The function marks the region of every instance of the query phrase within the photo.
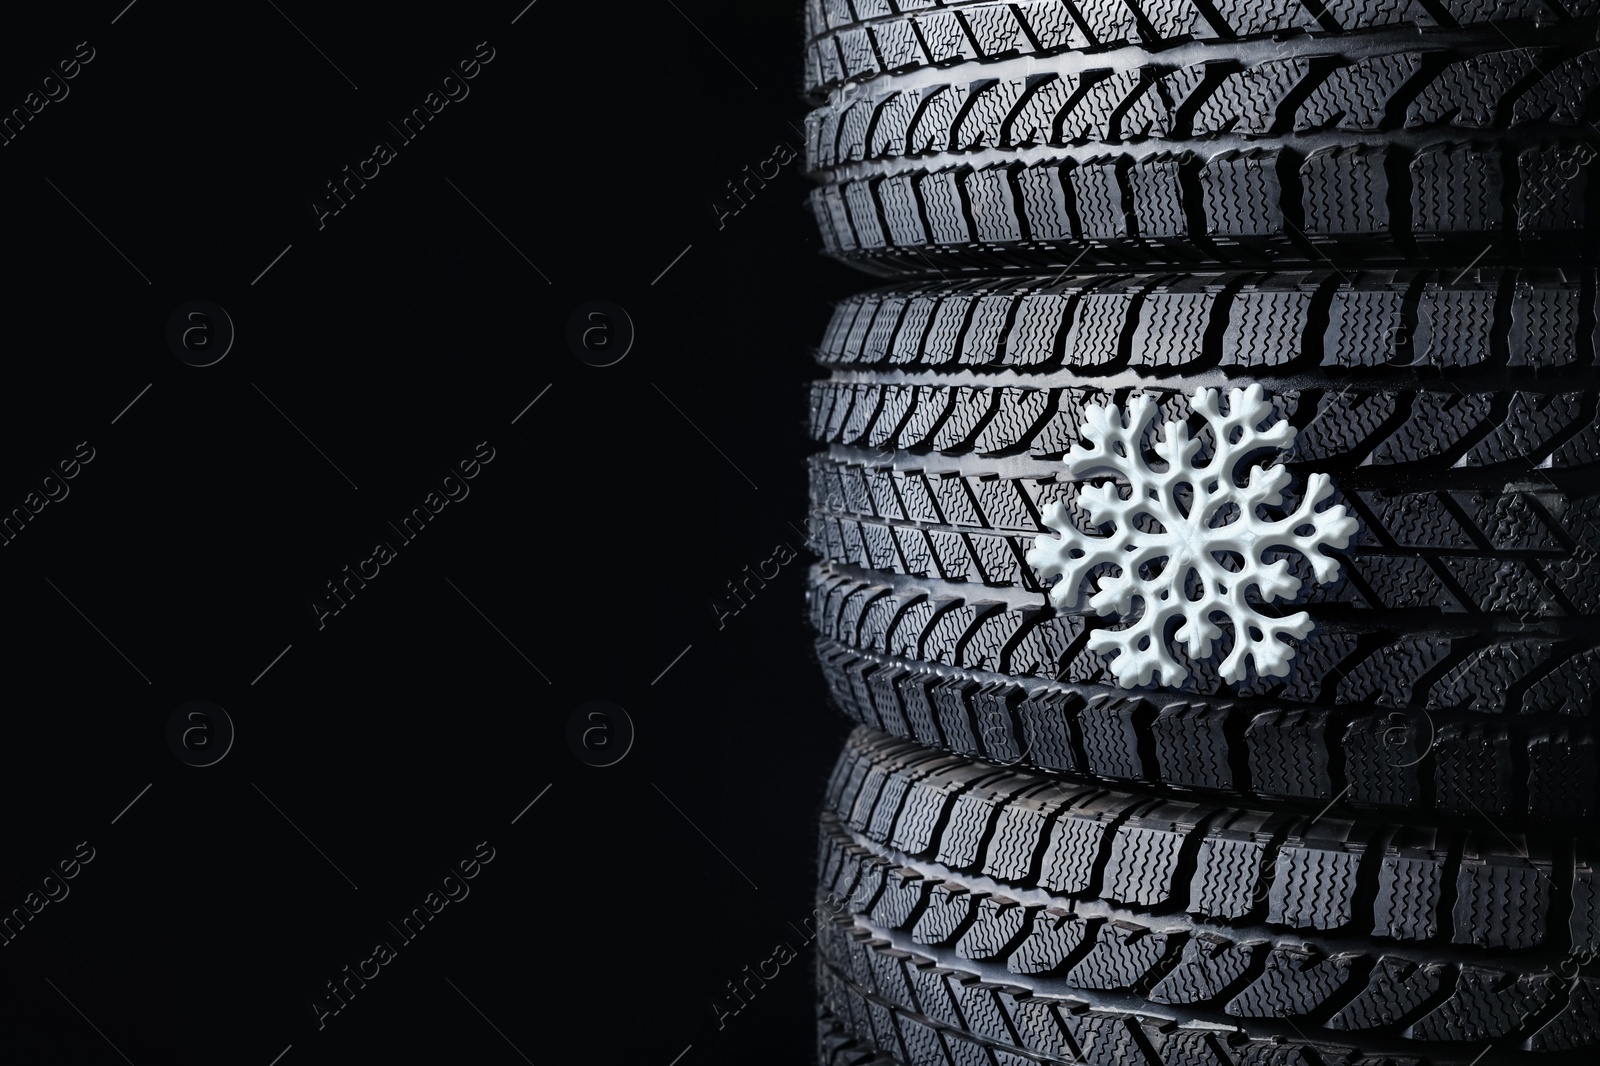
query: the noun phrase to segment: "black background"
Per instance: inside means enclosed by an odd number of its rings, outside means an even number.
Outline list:
[[[6,1042],[77,1063],[324,1063],[403,1054],[418,1061],[704,1063],[809,1061],[815,1033],[809,950],[720,1025],[711,1002],[796,932],[812,908],[815,807],[845,725],[825,704],[804,621],[805,385],[832,300],[871,282],[821,258],[798,158],[718,225],[725,183],[800,142],[800,5],[677,1],[338,7],[115,0],[53,9],[0,34],[0,111],[9,112],[85,40],[95,56],[0,152],[8,347],[0,399],[0,514],[17,507],[84,440],[95,458],[0,551],[6,661],[0,906],[6,914],[83,840],[96,857],[0,951]],[[310,1001],[356,964],[482,840],[496,856],[420,936],[319,1030]],[[483,440],[495,451],[479,477],[321,628],[311,605],[345,566],[354,567]],[[172,310],[194,298],[222,305],[238,332],[227,358],[205,369],[181,363],[164,338]],[[238,735],[220,764],[187,767],[167,747],[167,717],[191,698],[224,706]],[[619,765],[584,766],[566,740],[569,715],[593,698],[625,707],[638,735]],[[593,298],[620,304],[638,331],[625,360],[586,366],[567,345],[568,317]],[[495,56],[409,145],[387,129],[486,41]],[[320,227],[311,202],[384,139],[397,157]],[[801,553],[720,628],[712,602],[783,543]]]

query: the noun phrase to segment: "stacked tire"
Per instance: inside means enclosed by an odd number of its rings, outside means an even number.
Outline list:
[[[840,303],[816,353],[826,376],[811,385],[811,624],[834,703],[857,724],[830,780],[819,832],[819,1055],[826,1064],[1458,1064],[1576,1060],[1600,1045],[1600,841],[1587,826],[1600,810],[1593,706],[1600,684],[1600,300],[1592,161],[1600,151],[1600,3],[1595,0],[810,0],[806,13],[807,158],[827,252],[888,282]]]

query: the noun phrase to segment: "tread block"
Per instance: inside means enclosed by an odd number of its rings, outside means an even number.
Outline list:
[[[1503,226],[1501,161],[1498,148],[1436,143],[1418,150],[1410,164],[1413,231],[1420,237],[1461,232],[1483,235],[1498,232]]]
[[[1514,772],[1508,737],[1504,727],[1480,723],[1451,722],[1439,727],[1435,738],[1433,763],[1436,800],[1440,809],[1465,813],[1479,812],[1489,816],[1509,814],[1513,806],[1510,792]]]
[[[1527,812],[1537,819],[1587,820],[1595,814],[1595,796],[1600,793],[1600,774],[1597,775],[1595,745],[1592,735],[1562,728],[1532,738],[1528,744]]]
[[[1178,964],[1149,992],[1149,999],[1158,1003],[1177,1005],[1218,1002],[1234,988],[1251,968],[1254,958],[1266,945],[1265,941],[1236,942],[1212,933],[1201,933],[1186,940]]]
[[[1043,840],[1047,825],[1061,808],[1060,802],[1035,796],[1014,799],[999,810],[983,867],[983,873],[1001,880],[1020,882],[1026,881],[1032,872],[1033,860]]]
[[[1556,1052],[1580,1047],[1591,1048],[1600,1038],[1600,980],[1579,975],[1573,982],[1566,1002],[1558,1012],[1528,1039],[1528,1048],[1535,1052]]]
[[[1535,48],[1518,48],[1502,51],[1480,53],[1450,64],[1428,81],[1408,106],[1404,122],[1406,129],[1449,121],[1458,126],[1483,128],[1508,119],[1508,100],[1514,87],[1529,80],[1542,67]]]
[[[1332,800],[1334,793],[1328,760],[1327,711],[1312,709],[1265,710],[1252,718],[1245,730],[1252,786],[1259,793],[1316,800]]]
[[[1212,834],[1202,840],[1197,853],[1196,868],[1191,885],[1190,913],[1221,918],[1240,918],[1255,909],[1258,883],[1267,857],[1267,844],[1262,840]]]
[[[1070,812],[1052,824],[1043,859],[1039,884],[1052,890],[1066,894],[1082,893],[1088,889],[1094,877],[1094,870],[1101,843],[1109,827],[1098,818],[1088,817],[1076,812]]]
[[[1417,828],[1414,838],[1398,839],[1387,846],[1379,867],[1377,891],[1374,904],[1374,934],[1401,940],[1428,940],[1435,936],[1439,928],[1438,910],[1443,893],[1446,853],[1436,847],[1434,830]]]
[[[1076,716],[1076,722],[1088,763],[1086,770],[1099,775],[1122,780],[1139,780],[1144,774],[1139,748],[1141,732],[1153,716],[1150,706],[1142,701],[1111,697],[1096,697],[1080,708]]]
[[[1456,900],[1453,913],[1454,943],[1519,950],[1535,947],[1545,939],[1552,884],[1549,861],[1502,854],[1474,854],[1470,848],[1462,857],[1456,878]]]
[[[1549,973],[1513,974],[1484,967],[1462,964],[1456,984],[1445,1001],[1410,1026],[1405,1035],[1422,1040],[1481,1041],[1499,1038],[1519,1031],[1529,1017],[1539,1011],[1555,994],[1555,982]]]
[[[1222,790],[1235,787],[1229,756],[1230,744],[1226,732],[1230,713],[1227,708],[1207,702],[1170,703],[1162,707],[1151,724],[1158,772],[1163,780],[1185,787]]]
[[[1123,903],[1156,906],[1169,900],[1173,896],[1174,876],[1185,841],[1195,828],[1192,806],[1172,803],[1137,817],[1116,828],[1105,868],[1105,877],[1101,892],[1104,898]]]
[[[887,869],[884,875],[883,889],[872,905],[870,916],[874,922],[889,929],[901,929],[909,926],[920,912],[927,898],[930,882],[918,871],[905,867]]]
[[[927,945],[948,945],[965,932],[968,924],[975,916],[977,896],[962,885],[945,882],[931,884],[926,896],[926,904],[911,929],[911,935],[914,942]]]
[[[1044,975],[1054,972],[1076,951],[1086,935],[1087,923],[1072,912],[1056,907],[1048,907],[1034,915],[1025,938],[1007,960],[1007,968],[1015,973]]]
[[[1138,985],[1166,954],[1169,948],[1167,934],[1127,922],[1108,921],[1100,924],[1093,947],[1065,978],[1068,983],[1077,987],[1102,990],[1114,990],[1130,988]]]
[[[972,925],[963,933],[955,945],[955,951],[960,956],[977,961],[994,961],[1006,956],[1008,947],[1020,937],[1029,922],[1029,912],[1014,901],[1003,897],[985,896],[976,899],[976,911]]]
[[[1348,723],[1340,742],[1349,803],[1358,806],[1416,806],[1422,798],[1421,780],[1417,767],[1432,747],[1433,730],[1422,713],[1391,712],[1386,715],[1358,715]]]
[[[1440,963],[1419,964],[1399,956],[1385,955],[1378,960],[1361,992],[1326,1022],[1327,1027],[1338,1030],[1361,1030],[1387,1027],[1405,1019],[1434,998],[1444,983],[1447,967]]]
[[[1208,236],[1226,241],[1276,235],[1284,232],[1282,209],[1282,191],[1277,173],[1278,149],[1258,149],[1244,151],[1230,150],[1209,159],[1200,170],[1203,210]]]
[[[1392,227],[1388,203],[1390,192],[1387,168],[1387,151],[1384,147],[1355,146],[1331,146],[1312,151],[1301,164],[1299,170],[1305,233],[1309,236],[1335,238],[1389,233]]]
[[[1516,223],[1518,234],[1524,239],[1535,239],[1548,234],[1564,234],[1582,230],[1588,220],[1586,205],[1589,201],[1590,166],[1595,156],[1594,149],[1584,143],[1573,145],[1567,144],[1525,149],[1517,157],[1518,180],[1517,184]]]
[[[1268,953],[1264,972],[1224,1006],[1227,1013],[1239,1017],[1278,1017],[1310,1014],[1340,991],[1350,979],[1354,964],[1361,956],[1357,953],[1343,953],[1325,957],[1315,950],[1279,944]]]
[[[1320,129],[1333,125],[1345,131],[1374,132],[1384,129],[1395,98],[1403,87],[1422,69],[1421,53],[1409,52],[1364,57],[1337,69],[1316,86],[1297,109],[1294,126],[1297,131]]]
[[[1293,928],[1340,929],[1352,922],[1361,855],[1360,846],[1324,838],[1313,840],[1291,839],[1280,848],[1276,861],[1275,875],[1269,896],[1268,922]],[[1336,823],[1330,818],[1318,827],[1332,829]]]
[[[1082,698],[1065,690],[1047,688],[1032,692],[1018,704],[1017,712],[1022,724],[1025,747],[1033,764],[1043,769],[1080,773],[1085,772],[1076,753],[1073,735],[1073,715],[1083,704]]]

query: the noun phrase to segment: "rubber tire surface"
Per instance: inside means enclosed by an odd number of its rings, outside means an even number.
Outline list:
[[[827,450],[812,459],[811,602],[820,658],[836,703],[851,719],[949,751],[1100,780],[1359,808],[1424,809],[1452,815],[1580,822],[1600,809],[1591,694],[1600,683],[1600,572],[1592,470],[1600,459],[1600,393],[1594,385],[1596,284],[1592,271],[1483,270],[1467,271],[1146,274],[896,286],[842,301],[817,354],[832,375],[811,387],[810,432]],[[1087,610],[1056,610],[1024,556],[1054,502],[1073,512],[1080,485],[1064,477],[1058,460],[1074,443],[1085,405],[1155,395],[1165,418],[1187,419],[1193,387],[1233,385],[1256,382],[1299,433],[1284,458],[1293,473],[1325,472],[1361,526],[1334,583],[1303,582],[1303,608],[1318,621],[1284,677],[1226,685],[1202,662],[1179,691],[1121,688],[1086,642],[1102,621]]]
[[[1568,22],[1594,14],[1594,5],[1535,0],[1451,0],[1431,5],[1408,0],[1384,4],[1358,1],[1252,3],[1244,0],[1198,3],[1188,0],[1035,0],[1011,3],[1000,0],[808,0],[805,7],[804,91],[819,103],[825,91],[844,82],[963,60],[997,60],[1014,56],[1099,51],[1130,43],[1157,49],[1190,40],[1230,41],[1341,30],[1351,32],[1396,27],[1467,27],[1492,22],[1511,29],[1521,22]]]
[[[1116,0],[1099,9],[1122,8],[1122,29],[1091,34],[1104,44],[1075,48],[1065,5],[1027,5],[1057,13],[1048,32],[1021,28],[1022,6],[973,7],[914,17],[906,48],[873,53],[895,72],[837,85],[806,121],[806,165],[819,184],[811,199],[827,252],[879,275],[1126,268],[1131,265],[1271,267],[1418,261],[1441,264],[1593,262],[1596,252],[1593,181],[1600,60],[1594,4],[1566,11],[1511,9],[1507,19],[1434,26],[1395,5],[1343,6],[1318,18],[1295,2],[1220,4],[1253,22],[1245,36],[1196,37],[1178,21],[1158,31]],[[1014,29],[973,30],[979,10]],[[931,45],[922,27],[937,21],[947,45]]]
[[[1560,1052],[1600,1041],[1600,982],[1594,975],[1597,889],[1588,841],[1501,836],[1492,829],[1456,832],[1161,799],[1071,784],[939,754],[860,729],[849,738],[830,782],[820,830],[818,913],[834,915],[818,932],[823,1047],[873,1049],[908,1063],[1077,1062],[1114,1064],[1247,1063],[1457,1063],[1528,1049],[1544,1061],[1568,1061]]]

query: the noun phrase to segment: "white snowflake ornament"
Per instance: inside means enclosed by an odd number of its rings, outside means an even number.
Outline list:
[[[1048,506],[1043,522],[1060,536],[1039,535],[1025,557],[1043,578],[1061,577],[1048,594],[1058,610],[1079,607],[1084,583],[1107,563],[1118,572],[1101,574],[1089,605],[1099,616],[1138,614],[1122,627],[1091,632],[1088,647],[1112,653],[1112,669],[1121,686],[1182,684],[1190,673],[1174,655],[1169,640],[1183,644],[1192,660],[1208,657],[1222,631],[1213,619],[1220,616],[1233,623],[1233,648],[1218,668],[1223,681],[1245,680],[1249,663],[1261,677],[1285,677],[1295,650],[1286,639],[1305,637],[1314,625],[1305,611],[1279,617],[1263,614],[1247,595],[1253,588],[1261,605],[1296,595],[1301,584],[1283,558],[1268,564],[1263,554],[1277,548],[1303,554],[1319,584],[1335,580],[1340,562],[1323,551],[1346,548],[1358,525],[1342,504],[1316,510],[1334,491],[1327,474],[1311,473],[1300,506],[1278,520],[1263,516],[1262,507],[1279,505],[1291,475],[1283,465],[1253,466],[1241,485],[1238,470],[1252,454],[1288,448],[1298,431],[1274,416],[1260,385],[1229,391],[1227,415],[1219,410],[1219,390],[1201,387],[1192,395],[1191,408],[1209,424],[1216,445],[1207,463],[1195,464],[1202,440],[1191,439],[1184,420],[1165,421],[1153,448],[1162,465],[1150,466],[1139,445],[1158,417],[1158,408],[1150,396],[1134,396],[1124,412],[1111,405],[1086,405],[1079,440],[1062,460],[1070,479],[1109,476],[1117,480],[1084,487],[1077,498],[1095,525],[1112,527],[1108,536],[1080,532],[1062,501]]]

